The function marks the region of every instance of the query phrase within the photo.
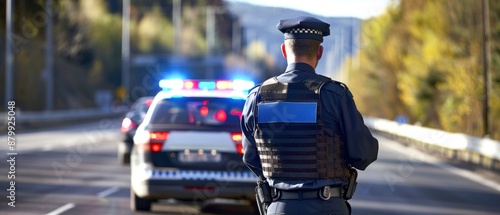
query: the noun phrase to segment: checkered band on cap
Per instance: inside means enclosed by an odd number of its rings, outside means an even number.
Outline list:
[[[317,34],[323,36],[323,35],[322,31],[317,30],[313,29],[300,28],[296,28],[294,29],[290,29],[286,31],[286,33],[297,34],[303,34],[301,33],[308,34]]]

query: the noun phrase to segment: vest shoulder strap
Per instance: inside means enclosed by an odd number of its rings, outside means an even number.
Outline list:
[[[263,86],[273,84],[279,83],[278,79],[277,81],[277,76],[273,76],[275,77],[272,77],[263,82],[261,86]]]

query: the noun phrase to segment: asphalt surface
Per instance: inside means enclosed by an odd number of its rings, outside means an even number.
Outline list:
[[[99,122],[68,126],[64,128],[50,128],[16,132],[16,150],[8,151],[7,135],[0,134],[0,214],[69,214],[73,215],[86,214],[246,214],[253,214],[247,202],[218,199],[204,205],[199,205],[192,202],[178,202],[174,200],[166,200],[154,204],[152,213],[134,213],[129,210],[130,176],[129,167],[119,165],[116,157],[119,125],[119,120],[104,119]],[[486,179],[471,172],[451,166],[435,158],[377,135],[380,142],[379,159],[365,171],[360,172],[359,183],[354,199],[350,201],[355,215],[396,215],[451,214],[455,215],[470,214],[478,215],[499,214],[500,208],[500,181],[493,178]],[[15,207],[8,206],[13,200]]]

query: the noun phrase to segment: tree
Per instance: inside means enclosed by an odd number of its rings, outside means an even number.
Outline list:
[[[360,80],[351,84],[355,96],[360,96],[362,112],[370,115],[394,119],[395,114],[402,113],[409,114],[412,122],[417,122],[423,125],[455,132],[461,132],[479,136],[482,132],[481,117],[482,82],[481,39],[480,31],[481,23],[481,11],[476,1],[466,0],[457,5],[452,1],[442,0],[438,1],[432,0],[413,1],[403,0],[389,8],[385,14],[363,22],[363,46],[360,52],[360,68],[351,72],[352,80]],[[499,19],[500,7],[498,2],[492,1],[491,9],[492,38],[493,50],[492,54],[493,62],[492,71],[500,71],[498,65],[499,53],[498,49]],[[498,72],[494,72],[493,95],[491,106],[493,121],[500,119]],[[500,138],[500,132],[495,132],[492,137]]]

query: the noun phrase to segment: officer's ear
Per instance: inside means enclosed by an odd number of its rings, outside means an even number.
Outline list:
[[[317,54],[316,59],[319,61],[321,59],[323,52],[323,47],[324,46],[320,45],[317,51]]]
[[[283,42],[281,45],[281,49],[282,55],[286,60],[287,57],[286,50],[286,46]]]

